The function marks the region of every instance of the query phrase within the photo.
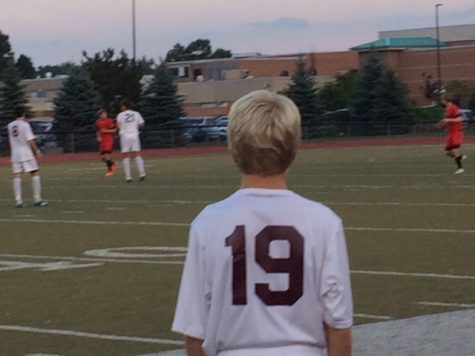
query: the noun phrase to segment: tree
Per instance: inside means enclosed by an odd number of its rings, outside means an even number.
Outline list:
[[[34,79],[36,76],[36,71],[31,60],[31,58],[23,54],[21,54],[18,59],[15,65],[19,71],[23,79]]]
[[[353,116],[356,122],[353,132],[364,134],[371,133],[373,126],[379,119],[379,112],[375,108],[375,102],[377,98],[377,91],[378,83],[383,75],[384,67],[374,51],[369,56],[368,61],[361,71],[358,83],[356,87],[355,94],[352,104],[352,110]]]
[[[179,43],[175,44],[173,48],[167,52],[165,60],[167,62],[173,62],[195,60],[215,58],[228,58],[232,56],[232,51],[220,48],[216,49],[213,53],[211,43],[209,39],[198,39],[193,41],[186,47]]]
[[[58,128],[62,131],[71,132],[92,125],[95,121],[97,111],[99,108],[99,96],[94,88],[94,84],[84,69],[76,68],[64,83],[63,87],[54,101],[55,107],[54,116],[58,123]],[[64,147],[68,147],[66,144]]]
[[[376,96],[373,109],[377,116],[379,122],[383,122],[387,125],[389,123],[397,123],[407,127],[412,121],[412,112],[407,97],[408,90],[404,83],[399,80],[393,71],[386,69],[383,73],[377,84],[376,91]]]
[[[0,80],[1,82],[3,76],[3,72],[5,71],[8,66],[9,62],[9,57],[12,57],[13,55],[11,51],[12,49],[9,40],[9,36],[5,34],[3,34],[0,30]]]
[[[471,90],[473,87],[474,83],[470,81],[462,80],[453,80],[448,82],[446,88],[447,92],[451,93],[458,102],[458,106],[462,107],[466,107],[469,105]]]
[[[73,71],[79,67],[78,65],[72,62],[64,62],[64,63],[57,65],[53,65],[39,66],[37,73],[38,76],[42,77],[46,77],[49,72],[52,77],[54,77],[60,75],[70,75]]]
[[[184,46],[179,43],[176,43],[173,48],[167,52],[166,59],[165,59],[167,62],[184,61],[186,60],[186,51]]]
[[[145,119],[148,125],[160,124],[175,120],[184,115],[182,107],[182,97],[177,94],[177,86],[173,83],[173,78],[170,74],[164,62],[162,62],[155,71],[153,80],[149,86],[145,91],[142,99],[139,104],[141,112]]]
[[[337,76],[334,82],[328,83],[321,89],[319,94],[323,104],[325,111],[336,111],[336,110],[349,108],[358,82],[358,73],[356,70],[352,70]]]
[[[226,50],[221,48],[217,48],[210,56],[210,58],[230,58],[232,57],[232,53],[231,50]]]
[[[22,106],[29,110],[27,103],[28,103],[23,87],[21,84],[21,76],[13,61],[13,57],[7,57],[6,66],[3,72],[2,84],[0,87],[0,126],[3,126],[15,118],[15,108],[18,106]]]
[[[361,134],[387,134],[387,124],[396,122],[407,125],[404,128],[405,131],[412,120],[412,114],[411,107],[407,99],[407,89],[403,83],[399,80],[393,71],[385,68],[375,53],[371,52],[367,63],[363,68],[360,75],[360,79],[357,85],[352,107],[353,117],[355,122],[351,131]]]
[[[86,52],[82,52],[85,59],[83,64],[95,84],[95,88],[102,98],[101,104],[104,109],[113,112],[119,112],[120,100],[127,99],[133,102],[138,102],[141,96],[142,86],[141,82],[144,72],[144,62],[130,59],[123,50],[117,58],[113,49],[108,49],[96,54],[92,57],[89,57]]]
[[[321,109],[320,99],[318,93],[315,81],[309,70],[305,68],[305,63],[301,57],[296,64],[296,70],[291,79],[291,83],[282,93],[291,99],[292,99],[299,109],[303,123],[306,123],[318,121],[322,110]]]

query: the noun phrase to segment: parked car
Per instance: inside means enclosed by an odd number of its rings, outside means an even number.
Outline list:
[[[472,110],[468,109],[461,109],[460,111],[463,118],[463,128],[466,130],[474,127],[475,122],[475,118]]]
[[[201,142],[216,141],[220,140],[220,133],[219,129],[216,125],[214,117],[183,117],[178,120],[182,120],[187,128],[186,132],[190,135],[193,142]]]
[[[32,130],[36,137],[36,141],[39,146],[43,149],[48,148],[54,148],[59,147],[59,140],[57,135],[54,131],[54,123],[53,119],[36,119],[34,118],[29,120]]]
[[[225,141],[227,138],[227,132],[228,128],[229,118],[227,115],[223,115],[215,118],[215,123],[217,126],[220,133],[220,139],[221,141]]]

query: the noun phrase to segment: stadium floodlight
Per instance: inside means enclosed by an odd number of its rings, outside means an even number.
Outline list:
[[[136,6],[135,5],[136,0],[132,0],[132,38],[133,56],[134,61],[136,58],[136,10],[135,12]]]
[[[441,92],[442,88],[441,62],[440,49],[440,40],[439,19],[439,8],[444,4],[440,3],[439,3],[435,5],[436,27],[436,48],[437,70],[437,88],[439,93]]]

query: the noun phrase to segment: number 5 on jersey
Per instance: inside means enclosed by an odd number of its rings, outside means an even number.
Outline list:
[[[267,305],[292,305],[299,300],[303,293],[304,239],[294,227],[290,226],[267,226],[256,235],[255,240],[255,262],[267,273],[284,273],[288,274],[288,289],[284,291],[272,291],[267,283],[255,283],[255,294]],[[233,305],[247,305],[247,295],[246,288],[247,284],[245,227],[242,225],[238,225],[230,236],[226,238],[226,246],[231,247],[233,259],[232,278]],[[270,246],[273,241],[288,241],[290,253],[288,258],[275,258],[270,255]]]

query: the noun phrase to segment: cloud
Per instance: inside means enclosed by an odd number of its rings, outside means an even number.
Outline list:
[[[242,26],[244,30],[271,31],[295,31],[302,30],[310,28],[312,24],[304,19],[288,17],[283,17],[267,22],[255,22],[247,23]]]

